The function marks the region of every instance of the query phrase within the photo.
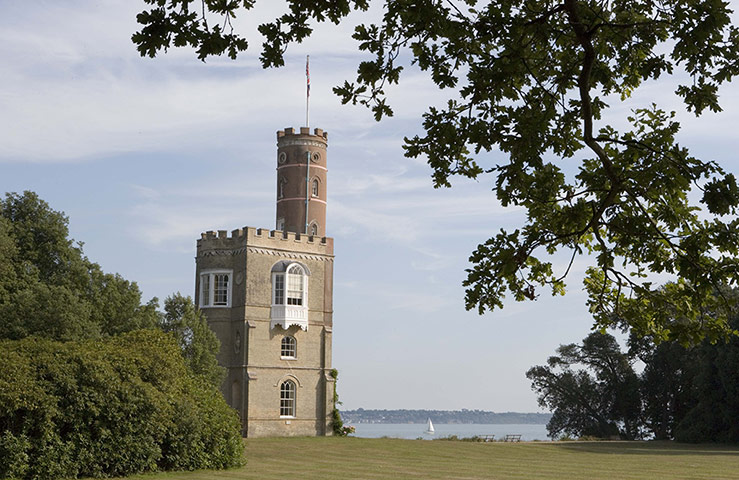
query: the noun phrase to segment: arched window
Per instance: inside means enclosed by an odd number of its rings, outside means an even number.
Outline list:
[[[287,274],[287,305],[304,305],[304,293],[305,295],[304,287],[305,283],[304,281],[305,273],[300,265],[294,264],[289,267]]]
[[[295,417],[295,408],[296,386],[292,380],[285,380],[280,387],[280,417]]]
[[[318,234],[318,226],[315,222],[310,225],[310,235],[312,235],[314,236]]]
[[[280,198],[280,199],[284,197],[284,188],[287,181],[284,177],[280,177],[278,187],[278,198]]]
[[[287,329],[292,325],[296,325],[306,331],[308,327],[308,279],[310,272],[306,266],[301,263],[287,260],[276,262],[271,271],[272,279],[272,303],[270,313],[271,324],[270,329],[280,325],[283,329]]]
[[[316,179],[314,179],[312,183],[312,196],[314,197],[318,197],[319,195],[319,189],[318,180]]]
[[[281,358],[296,358],[297,348],[297,343],[295,338],[291,336],[286,336],[282,338],[281,345]]]

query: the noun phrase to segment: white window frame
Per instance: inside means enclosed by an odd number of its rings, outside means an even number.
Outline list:
[[[270,329],[279,326],[286,330],[293,325],[297,325],[306,332],[308,328],[308,311],[309,271],[307,267],[297,262],[293,262],[287,265],[284,271],[278,271],[272,272],[271,277],[272,293],[271,291]],[[300,298],[296,296],[289,296],[290,292],[294,293],[298,290],[290,287],[295,287],[297,283],[302,284],[302,294]],[[299,268],[302,272],[300,279],[290,277],[299,275],[289,272],[295,267]]]
[[[283,337],[281,341],[280,354],[281,359],[297,359],[297,340],[292,336],[287,335]]]
[[[306,290],[307,284],[305,272],[302,266],[295,264],[291,264],[287,269],[285,273],[286,294],[285,303],[286,305],[295,306],[306,306]],[[290,272],[295,269],[299,269],[300,273],[292,273]]]
[[[281,231],[285,231],[285,219],[281,217],[280,219],[279,217],[276,223],[276,230]]]
[[[204,270],[200,272],[199,293],[199,304],[200,308],[230,308],[232,303],[233,277],[233,271],[222,269],[212,269],[210,270]],[[216,292],[216,280],[220,275],[225,275],[227,280],[226,291],[226,303],[215,304]],[[207,283],[208,289],[204,288]]]
[[[287,379],[280,383],[280,418],[296,418],[297,392],[297,386],[296,382],[290,379]],[[292,386],[286,392],[283,392],[284,387],[289,384]],[[287,392],[288,396],[284,396],[282,395]],[[291,398],[288,394],[292,393]]]
[[[285,272],[277,272],[272,274],[272,306],[281,305],[286,305],[296,307],[307,307],[308,281],[308,277],[304,267],[296,262],[288,266]],[[301,280],[302,286],[302,295],[300,299],[301,303],[299,304],[294,304],[288,303],[288,297],[289,275],[297,275],[288,273],[295,265],[303,271]],[[278,291],[280,290],[281,294],[278,299]],[[289,297],[294,299],[296,297]]]

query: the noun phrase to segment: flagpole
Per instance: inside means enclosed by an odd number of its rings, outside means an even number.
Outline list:
[[[309,107],[310,89],[310,85],[309,62],[309,55],[307,55],[306,58],[306,115],[306,127],[309,127]]]
[[[311,153],[309,149],[306,153],[306,187],[305,210],[305,234],[309,235],[309,211],[310,189],[310,171]],[[309,54],[306,58],[306,127],[309,128],[309,108],[310,86],[309,61]]]

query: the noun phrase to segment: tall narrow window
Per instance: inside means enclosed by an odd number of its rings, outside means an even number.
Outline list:
[[[318,234],[318,227],[316,223],[312,223],[310,227],[310,235],[314,235],[314,236]]]
[[[297,343],[295,338],[291,336],[284,336],[281,342],[281,358],[296,358]]]
[[[213,276],[215,280],[214,291],[214,299],[213,304],[216,305],[223,306],[228,304],[228,292],[229,274],[217,274]]]
[[[281,177],[280,177],[279,181],[278,190],[278,198],[283,198],[284,196],[284,189],[285,185],[287,182],[285,178]]]
[[[303,305],[304,279],[304,273],[302,268],[298,265],[293,265],[288,269],[287,276],[287,305]]]
[[[280,417],[295,417],[295,400],[296,386],[294,382],[290,380],[287,380],[280,385]]]
[[[210,306],[210,275],[206,274],[201,276],[201,305],[206,306]]]
[[[314,179],[312,183],[312,196],[314,197],[318,197],[319,193],[318,184],[318,180],[316,179]]]
[[[276,305],[284,305],[284,275],[274,275],[274,299],[273,303]]]

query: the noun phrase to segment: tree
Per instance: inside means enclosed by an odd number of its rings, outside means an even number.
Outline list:
[[[594,332],[587,336],[581,345],[572,344],[559,346],[557,355],[549,358],[546,366],[534,366],[525,374],[532,382],[532,387],[538,395],[538,402],[543,407],[553,410],[553,415],[547,426],[548,433],[553,438],[565,434],[579,437],[590,436],[605,438],[616,436],[630,440],[641,438],[641,401],[639,393],[639,379],[628,356],[622,352],[613,336]],[[578,370],[572,368],[578,364],[586,368]]]
[[[714,162],[697,159],[678,143],[679,126],[674,114],[653,105],[635,105],[627,121],[632,127],[619,130],[608,105],[626,100],[645,82],[672,76],[681,83],[675,91],[689,112],[720,111],[718,88],[739,72],[739,30],[731,24],[728,2],[691,0],[501,0],[386,0],[381,23],[357,26],[353,37],[371,58],[359,64],[357,79],[334,89],[344,103],[360,103],[372,109],[377,120],[393,113],[385,96],[385,86],[399,82],[404,58],[428,74],[441,90],[450,90],[450,99],[444,108],[431,107],[423,117],[424,135],[405,139],[405,155],[427,157],[435,187],[449,187],[452,176],[477,178],[489,173],[501,205],[525,207],[528,220],[514,231],[502,230],[473,251],[466,281],[466,307],[481,312],[502,308],[506,293],[518,301],[536,299],[542,288],[563,295],[570,266],[556,272],[551,257],[562,250],[572,260],[586,254],[590,264],[586,284],[596,328],[630,328],[641,336],[695,343],[706,336],[714,340],[732,331],[727,322],[730,300],[712,294],[722,284],[735,282],[738,272],[739,219],[723,216],[736,213],[739,200],[737,181]],[[233,29],[231,20],[257,3],[253,0],[218,2],[207,0],[143,0],[152,7],[136,17],[142,28],[131,37],[142,55],[152,56],[171,47],[192,46],[201,60],[226,53],[233,59],[248,46],[246,39]],[[353,10],[367,10],[368,0],[289,0],[288,13],[258,28],[265,38],[260,59],[264,67],[281,66],[288,44],[301,41],[313,32],[313,23],[339,22]],[[652,273],[670,276],[675,284],[662,289],[648,274]],[[689,200],[690,191],[703,192],[698,203]]]
[[[191,298],[183,296],[179,293],[169,296],[164,303],[164,313],[160,315],[159,326],[162,330],[173,334],[182,352],[186,364],[193,373],[201,375],[211,384],[219,387],[225,375],[225,369],[219,365],[216,357],[220,348],[220,343],[214,332],[210,329],[202,312],[196,309]]]
[[[733,337],[730,339],[712,344],[705,342],[694,349],[693,356],[695,360],[693,380],[692,384],[694,396],[692,406],[679,421],[674,428],[674,436],[678,441],[693,442],[714,442],[735,443],[739,442],[739,338]],[[739,328],[739,317],[735,313],[730,320],[732,328]],[[737,295],[737,291],[727,293]]]
[[[644,364],[644,369],[640,376],[644,428],[652,434],[656,440],[674,440],[677,426],[695,406],[699,396],[704,393],[699,390],[695,380],[700,368],[700,357],[696,348],[687,348],[675,342],[663,342],[657,345],[650,341],[633,337],[629,341],[631,355],[636,355]]]
[[[613,337],[595,332],[586,337],[581,345],[563,345],[557,351],[558,355],[550,357],[546,366],[534,366],[527,374],[542,406],[555,411],[547,427],[552,436],[560,434],[606,436],[617,433],[625,438],[647,437],[662,440],[675,440],[689,442],[739,442],[739,339],[736,335],[715,343],[705,339],[698,345],[684,346],[676,342],[659,342],[632,334],[628,339],[629,353],[621,352]],[[739,330],[739,316],[734,310],[729,319],[729,327]],[[645,366],[640,375],[636,375],[631,365],[638,358]],[[728,298],[739,296],[739,289],[726,289],[721,293]],[[577,364],[586,368],[576,370]]]
[[[87,259],[83,254],[82,245],[69,238],[68,219],[63,213],[54,210],[34,193],[27,191],[22,194],[8,193],[0,203],[0,338],[18,339],[34,335],[65,341],[113,335],[140,328],[155,327],[157,300],[153,299],[145,304],[141,304],[141,293],[136,283],[130,282],[118,275],[104,273],[99,265]]]

